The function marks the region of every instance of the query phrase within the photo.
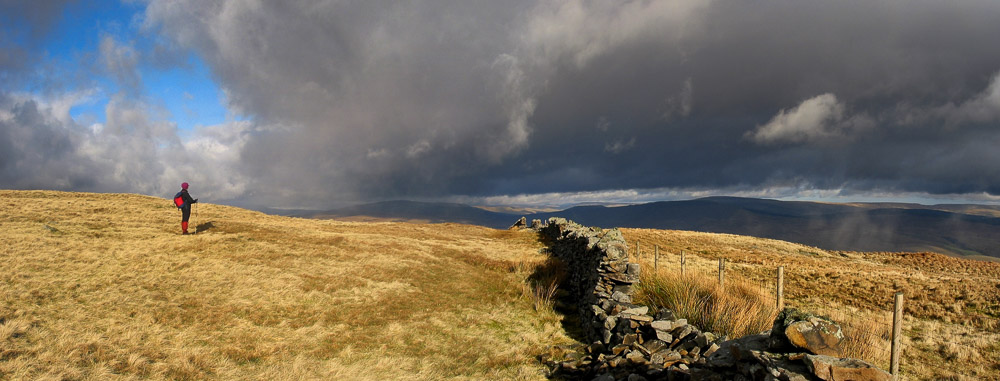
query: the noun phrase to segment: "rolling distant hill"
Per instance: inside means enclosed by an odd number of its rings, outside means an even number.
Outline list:
[[[1000,257],[1000,219],[994,215],[999,212],[996,207],[976,205],[925,205],[884,203],[872,204],[841,204],[810,202],[796,202],[734,197],[711,197],[693,200],[657,202],[617,207],[595,206],[581,206],[558,211],[524,215],[529,219],[546,219],[552,216],[565,217],[588,226],[669,229],[738,234],[792,241],[832,250],[882,251],[932,251],[951,255]],[[366,216],[375,218],[468,223],[497,228],[506,228],[522,215],[495,212],[460,204],[391,201],[304,215],[319,218],[340,218]]]
[[[368,218],[402,221],[455,222],[498,228],[510,227],[520,215],[495,212],[467,205],[454,203],[437,203],[396,200],[358,205],[349,207],[319,212],[300,212],[294,215],[300,217],[327,219],[338,219],[368,217]]]
[[[886,251],[931,251],[954,255],[980,255],[1000,257],[1000,218],[963,214],[931,209],[884,208],[808,202],[792,202],[744,198],[715,197],[688,201],[660,202],[611,208],[596,206],[571,208],[555,214],[586,224],[609,226],[686,230],[749,235],[797,242],[833,250]]]
[[[866,208],[891,208],[914,209],[928,209],[952,212],[961,214],[976,215],[990,217],[1000,217],[1000,206],[992,205],[964,204],[950,204],[929,205],[901,203],[857,203],[855,204],[844,204]]]

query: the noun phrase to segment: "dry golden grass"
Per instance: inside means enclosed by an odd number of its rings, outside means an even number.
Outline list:
[[[554,344],[569,342],[560,324],[560,317],[536,300],[532,273],[547,260],[534,233],[511,232],[454,224],[432,225],[325,221],[278,217],[220,205],[198,204],[190,223],[201,231],[193,236],[179,236],[179,212],[166,199],[122,194],[96,194],[37,191],[0,191],[0,318],[0,379],[361,379],[544,379],[535,356]]]
[[[814,312],[823,315],[840,324],[845,337],[842,347],[845,356],[862,359],[879,367],[888,370],[890,365],[892,321],[892,313],[888,311],[877,311],[865,310],[850,306],[842,305],[836,302],[825,305],[819,305],[799,306]]]
[[[167,200],[136,195],[0,191],[0,360],[0,379],[392,379],[542,379],[542,366],[534,359],[551,345],[571,342],[551,304],[561,266],[540,253],[542,245],[532,232],[501,231],[465,225],[324,221],[277,217],[225,206],[198,204],[191,222],[203,230],[194,236],[179,236],[179,213]],[[661,246],[661,274],[676,271],[679,251],[686,250],[689,274],[715,284],[718,257],[728,259],[727,288],[747,288],[746,294],[764,294],[753,305],[770,307],[775,267],[786,266],[786,304],[834,317],[852,338],[847,350],[886,368],[892,292],[903,290],[907,296],[902,374],[909,379],[1000,379],[1000,264],[964,260],[931,254],[831,252],[785,242],[730,235],[624,228],[632,250],[636,239],[642,240],[644,272],[652,268],[652,244]],[[737,306],[735,313],[719,315],[730,320],[751,306]]]
[[[734,279],[728,280],[724,288],[719,286],[717,280],[698,275],[681,275],[677,272],[649,272],[643,274],[636,290],[636,303],[668,309],[674,312],[677,318],[682,318],[703,330],[735,338],[758,333],[770,329],[778,311],[773,302],[756,287],[744,280]]]
[[[533,305],[536,311],[552,311],[556,303],[557,293],[560,292],[559,287],[566,279],[568,275],[568,269],[566,264],[559,259],[550,256],[542,263],[535,266],[532,274],[522,286],[526,295],[530,295],[533,301]],[[515,234],[524,234],[522,231]]]
[[[635,256],[635,241],[641,241],[640,261],[645,271],[653,267],[653,244],[660,247],[659,265],[661,272],[678,272],[680,251],[685,251],[687,260],[686,272],[717,283],[718,258],[727,259],[727,283],[734,278],[745,278],[767,295],[774,295],[775,270],[779,266],[785,266],[785,300],[787,305],[826,315],[841,323],[848,336],[853,336],[844,346],[849,355],[865,359],[883,368],[888,368],[892,299],[897,290],[905,293],[905,308],[902,373],[905,379],[933,380],[944,379],[1000,379],[1000,263],[969,260],[928,253],[880,253],[834,252],[787,242],[735,235],[646,229],[622,229],[631,253]]]

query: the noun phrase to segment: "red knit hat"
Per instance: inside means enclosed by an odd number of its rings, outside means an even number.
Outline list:
[[[183,182],[181,185],[181,188],[186,190],[187,188],[188,190],[189,184],[187,182]]]

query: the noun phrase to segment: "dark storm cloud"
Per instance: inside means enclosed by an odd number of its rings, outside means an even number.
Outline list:
[[[1000,49],[993,48],[1000,31],[1000,4],[990,1],[705,2],[701,1],[523,1],[321,2],[153,1],[147,10],[147,27],[198,53],[209,62],[232,107],[267,127],[251,135],[241,153],[241,168],[259,201],[321,203],[341,199],[562,192],[661,187],[755,189],[786,186],[853,191],[957,193],[1000,192],[1000,165],[991,146],[1000,136]]]
[[[448,192],[455,177],[481,173],[526,147],[529,134],[527,120],[534,106],[521,62],[509,54],[516,46],[511,33],[516,16],[527,8],[514,2],[460,1],[425,4],[374,1],[346,3],[315,2],[301,3],[267,2],[259,3],[153,2],[147,12],[148,20],[185,45],[194,47],[212,66],[233,107],[272,127],[249,141],[243,155],[246,173],[259,180],[259,193],[275,192],[274,196],[322,199],[337,195]]]
[[[71,188],[81,187],[86,180],[73,175],[73,168],[77,165],[67,153],[75,144],[72,136],[54,125],[55,123],[40,110],[37,103],[31,100],[16,100],[9,96],[0,94],[0,122],[0,183],[22,188],[43,188],[59,184]],[[38,174],[38,169],[47,165],[42,163],[55,163],[52,167],[60,170],[42,171]]]

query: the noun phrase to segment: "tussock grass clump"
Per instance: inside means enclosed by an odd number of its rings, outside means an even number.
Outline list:
[[[890,347],[891,347],[892,313],[887,311],[867,311],[848,306],[827,306],[822,308],[817,308],[815,312],[824,315],[841,326],[844,334],[844,341],[840,344],[844,352],[844,356],[861,359],[884,369],[889,369]]]
[[[542,264],[537,266],[535,271],[528,279],[527,285],[531,290],[526,292],[532,300],[535,311],[551,310],[554,306],[556,293],[566,278],[568,270],[566,264],[557,258],[550,258]]]
[[[694,275],[682,275],[672,272],[660,272],[659,274],[643,275],[636,291],[636,302],[654,307],[670,309],[679,318],[687,319],[689,323],[694,325],[705,331],[736,338],[765,331],[771,328],[777,312],[772,299],[749,282],[738,278],[727,279],[725,288],[720,288],[716,280],[709,277]]]

